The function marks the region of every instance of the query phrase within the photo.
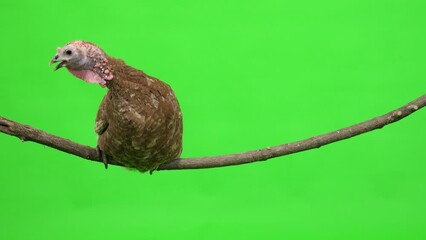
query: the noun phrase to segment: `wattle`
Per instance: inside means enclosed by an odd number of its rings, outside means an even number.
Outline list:
[[[104,79],[100,77],[97,73],[91,70],[82,70],[68,69],[69,72],[78,78],[79,78],[87,82],[92,83],[99,84],[103,87],[107,86],[106,85],[106,83]]]

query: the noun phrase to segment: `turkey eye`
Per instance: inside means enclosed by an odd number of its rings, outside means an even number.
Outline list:
[[[72,51],[71,50],[67,50],[66,49],[65,54],[70,55],[72,54]]]

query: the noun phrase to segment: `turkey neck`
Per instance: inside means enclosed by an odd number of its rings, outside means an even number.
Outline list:
[[[151,116],[160,110],[163,111],[169,111],[161,108],[167,106],[167,104],[160,104],[160,102],[171,101],[178,106],[176,98],[172,90],[169,85],[154,77],[149,76],[142,71],[134,68],[125,64],[125,62],[119,59],[109,58],[108,60],[114,76],[111,80],[107,81],[106,84],[109,90],[107,94],[110,100],[110,104],[115,105],[115,109],[127,109],[130,111],[147,114],[147,116]]]
[[[125,64],[124,60],[108,57],[108,61],[114,75],[113,79],[106,82],[106,86],[108,87],[109,91],[112,96],[110,97],[115,97],[128,99],[132,96],[136,95],[138,91],[139,92],[146,87],[146,81],[147,75],[141,71]]]

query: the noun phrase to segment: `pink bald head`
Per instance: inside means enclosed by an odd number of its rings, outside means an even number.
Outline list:
[[[111,68],[108,63],[108,58],[104,51],[94,44],[89,42],[81,41],[74,41],[67,44],[63,47],[57,49],[57,53],[50,63],[60,62],[55,68],[55,70],[65,66],[73,75],[87,82],[100,84],[102,87],[106,87],[106,81],[112,80],[114,76]]]

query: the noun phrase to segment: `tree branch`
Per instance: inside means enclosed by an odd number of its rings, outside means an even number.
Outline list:
[[[378,129],[395,122],[405,117],[418,110],[426,105],[426,95],[424,95],[403,106],[384,115],[354,125],[321,135],[312,137],[304,140],[266,148],[241,153],[219,156],[192,158],[183,158],[161,165],[157,170],[190,169],[209,168],[236,165],[266,160],[277,157],[291,154],[317,148],[338,141],[353,137],[373,130]],[[98,157],[97,151],[94,148],[76,143],[71,141],[19,123],[12,121],[0,116],[0,132],[20,138],[23,141],[33,141],[59,150],[74,155],[90,160],[102,162]],[[109,163],[113,165],[122,165],[110,159]]]

